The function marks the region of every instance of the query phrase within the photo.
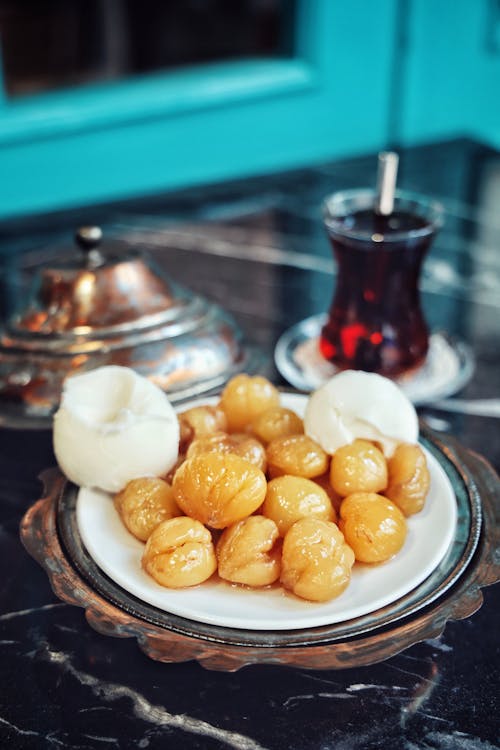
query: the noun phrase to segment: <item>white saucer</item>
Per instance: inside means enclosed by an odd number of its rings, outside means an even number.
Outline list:
[[[77,524],[83,543],[96,564],[114,581],[131,594],[161,610],[199,622],[225,627],[256,630],[297,630],[342,622],[377,610],[399,599],[417,586],[432,573],[444,557],[455,535],[457,508],[455,494],[446,473],[435,458],[426,452],[431,478],[431,489],[423,511],[408,519],[408,534],[403,548],[391,561],[375,566],[355,564],[350,585],[338,598],[326,603],[311,603],[291,595],[278,586],[255,591],[224,583],[215,576],[207,582],[195,587],[181,590],[172,590],[161,587],[141,569],[141,561],[144,545],[126,531],[115,509],[110,495],[90,489],[80,489],[77,504]],[[296,394],[282,394],[282,404],[302,415],[308,397]],[[215,403],[217,399],[201,399],[195,403]],[[188,409],[193,403],[182,406]]]
[[[395,380],[413,403],[417,405],[444,398],[460,390],[471,378],[474,371],[474,357],[469,347],[460,341],[454,341],[443,332],[434,332],[430,337],[428,354],[425,362],[416,372]],[[286,380],[297,389],[308,392],[317,388],[338,372],[337,368],[321,356],[318,344],[321,329],[327,319],[327,314],[320,314],[306,319],[287,330],[279,339],[275,349],[275,361],[277,369]]]

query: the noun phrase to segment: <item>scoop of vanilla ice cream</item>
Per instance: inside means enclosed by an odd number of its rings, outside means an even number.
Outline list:
[[[168,472],[178,458],[179,432],[178,419],[165,393],[155,385],[128,367],[106,366],[70,378],[65,382],[60,406],[54,417],[53,445],[59,466],[69,479],[80,486],[94,487],[110,492],[120,491],[131,479],[143,476],[161,476]]]
[[[336,375],[309,396],[305,412],[304,423],[306,434],[318,442],[325,451],[332,454],[339,448],[359,438],[380,442],[386,456],[390,457],[394,452],[396,445],[401,442],[415,443],[418,439],[418,419],[414,407],[402,390],[392,381],[382,376],[362,371],[347,370]]]

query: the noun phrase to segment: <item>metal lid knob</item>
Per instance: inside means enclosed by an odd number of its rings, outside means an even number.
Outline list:
[[[75,233],[75,242],[83,252],[85,256],[85,260],[87,267],[96,267],[103,264],[105,260],[98,248],[102,241],[103,236],[102,229],[97,226],[84,226],[77,229]]]

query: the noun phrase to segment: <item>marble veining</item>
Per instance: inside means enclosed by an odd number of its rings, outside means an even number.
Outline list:
[[[53,664],[57,665],[61,673],[71,676],[81,685],[89,689],[94,696],[107,703],[117,701],[123,698],[130,700],[133,713],[137,718],[160,727],[166,727],[179,729],[185,732],[216,739],[221,743],[237,750],[267,750],[264,746],[237,732],[231,732],[184,714],[172,714],[160,705],[154,705],[138,692],[127,686],[101,680],[76,668],[71,662],[71,654],[51,650],[47,643],[42,643],[37,653],[37,658],[42,658]]]
[[[422,748],[427,748],[434,750],[497,750],[498,746],[458,731],[454,731],[449,733],[433,731],[424,735],[420,743],[406,742],[404,746],[405,750],[422,750]]]
[[[24,617],[33,615],[34,613],[49,610],[62,608],[68,606],[64,603],[58,602],[56,603],[48,604],[37,607],[16,611],[8,612],[0,615],[0,622]]]

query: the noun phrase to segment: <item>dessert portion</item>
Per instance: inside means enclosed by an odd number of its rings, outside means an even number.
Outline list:
[[[425,456],[418,445],[402,443],[397,446],[393,455],[388,463],[389,481],[385,493],[386,497],[393,501],[403,512],[407,516],[417,513],[423,508],[430,488],[430,476]]]
[[[284,475],[270,480],[268,484],[265,500],[262,509],[262,513],[275,522],[281,536],[285,536],[288,531],[294,523],[304,517],[317,518],[327,521],[336,521],[336,511],[328,494],[319,484],[304,477],[288,475]]]
[[[346,544],[342,533],[334,523],[316,518],[304,517],[293,524],[285,536],[283,546],[282,569],[281,581],[285,587],[301,598],[318,602],[328,601],[340,595],[348,586],[355,557],[353,550]]]
[[[115,495],[114,500],[115,507],[128,531],[139,540],[146,542],[153,531],[161,522],[180,515],[181,512],[175,501],[172,487],[163,479],[155,477],[141,477],[130,481],[123,490]]]
[[[357,437],[379,443],[385,455],[391,457],[398,443],[416,443],[418,439],[418,419],[413,405],[398,386],[392,381],[377,374],[354,370],[346,370],[336,375],[312,394],[309,398],[304,419],[306,433],[318,442],[327,453],[333,454],[344,445],[352,443]]]
[[[175,501],[185,514],[200,521],[213,529],[223,529],[247,517],[257,510],[264,500],[266,489],[266,479],[263,472],[247,460],[233,453],[218,453],[208,452],[185,460],[176,471],[172,484]]]
[[[215,575],[233,585],[257,588],[280,584],[285,591],[312,602],[325,602],[339,596],[348,587],[356,561],[373,566],[387,562],[401,550],[406,540],[408,517],[423,509],[430,483],[425,454],[417,443],[418,424],[413,406],[395,385],[378,375],[344,371],[308,398],[304,418],[282,405],[280,393],[266,378],[239,374],[227,384],[217,403],[192,407],[176,416],[173,428],[162,398],[149,397],[149,383],[143,389],[120,368],[103,368],[118,370],[117,388],[110,388],[113,373],[94,371],[94,383],[84,382],[80,392],[73,390],[56,417],[54,439],[63,472],[68,466],[81,485],[100,487],[114,493],[114,505],[128,531],[145,544],[141,567],[160,585],[172,589],[198,585]],[[91,451],[117,430],[129,470],[136,474],[124,483],[124,456],[112,451],[117,444],[107,445],[105,459]],[[70,460],[82,435],[81,421],[86,428],[85,439],[95,442],[83,448],[75,471]],[[139,432],[143,443],[137,442],[137,423],[144,424],[136,400],[125,395],[143,394],[145,432]],[[72,423],[76,425],[72,443],[65,438]],[[150,453],[164,458],[153,467]],[[153,402],[161,410],[158,416],[149,407]]]
[[[144,569],[161,585],[171,588],[183,588],[199,584],[208,579],[216,570],[217,564],[211,532],[197,520],[184,516],[180,516],[160,523],[151,534],[146,544],[142,562]]]
[[[356,492],[346,497],[340,506],[340,527],[347,543],[353,551],[356,560],[366,563],[375,563],[382,562],[391,558],[402,548],[407,534],[407,528],[404,515],[398,507],[385,497],[379,494],[366,492]]]
[[[279,531],[273,520],[263,515],[252,515],[226,528],[219,539],[217,546],[218,571],[221,578],[232,583],[244,584],[253,587],[262,587],[275,582],[280,577],[281,565],[281,551],[278,543],[279,537]]]
[[[54,417],[53,434],[54,451],[59,465],[66,476],[77,485],[98,488],[108,492],[120,492],[129,481],[144,476],[164,476],[177,461],[179,448],[179,423],[175,412],[164,392],[148,380],[127,367],[107,366],[66,379],[60,406]]]

